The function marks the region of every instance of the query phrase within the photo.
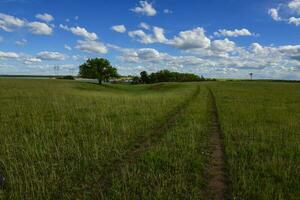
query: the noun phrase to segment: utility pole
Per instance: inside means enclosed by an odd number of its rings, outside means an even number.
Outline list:
[[[55,76],[59,76],[59,72],[60,68],[59,66],[54,66],[54,70]]]

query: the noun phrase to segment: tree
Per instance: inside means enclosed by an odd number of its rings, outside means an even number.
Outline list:
[[[252,81],[253,77],[253,73],[249,73],[250,78]]]
[[[93,59],[89,59],[83,64],[80,67],[79,75],[84,78],[94,78],[98,79],[100,85],[104,81],[109,81],[109,79],[116,77],[118,77],[117,69],[111,66],[110,62],[106,59],[102,58],[95,58]]]
[[[146,71],[142,71],[140,74],[141,78],[140,78],[142,83],[149,83],[149,77]]]

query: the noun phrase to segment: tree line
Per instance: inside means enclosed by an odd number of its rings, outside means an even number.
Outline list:
[[[137,84],[141,83],[142,84],[148,84],[162,82],[192,82],[201,81],[205,80],[203,76],[200,77],[200,76],[190,73],[186,73],[172,72],[168,70],[162,70],[157,72],[149,74],[145,71],[143,71],[140,73],[140,77],[137,77],[137,76],[133,78],[133,83]]]
[[[111,79],[120,77],[117,71],[117,69],[110,64],[109,60],[102,58],[96,58],[92,59],[89,59],[83,64],[79,67],[79,76],[83,78],[98,79],[100,85],[104,81],[108,82]],[[157,72],[149,74],[145,71],[141,72],[139,77],[137,76],[133,78],[132,82],[135,84],[146,84],[162,82],[186,82],[205,81],[204,77],[189,73],[172,72],[168,70],[162,70]]]

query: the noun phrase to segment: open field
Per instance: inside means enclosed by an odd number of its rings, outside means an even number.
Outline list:
[[[300,124],[300,84],[294,83],[250,82],[163,83],[148,85],[109,85],[99,86],[94,84],[59,80],[32,80],[0,79],[0,174],[6,178],[6,183],[0,190],[0,199],[208,199],[213,198],[212,192],[230,199],[297,199],[300,195]],[[220,189],[219,174],[223,174],[221,183],[225,187]]]

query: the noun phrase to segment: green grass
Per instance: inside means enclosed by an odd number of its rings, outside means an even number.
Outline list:
[[[294,83],[240,82],[235,83],[213,84],[210,85],[216,94],[221,122],[224,133],[225,141],[225,146],[229,176],[231,183],[231,193],[232,199],[299,199],[300,195],[300,123],[300,84]]]
[[[297,199],[300,195],[300,122],[300,84],[295,83],[263,82],[250,81],[189,83],[163,83],[151,85],[107,85],[101,86],[94,84],[60,80],[36,80],[0,79],[0,172],[7,180],[5,187],[0,190],[0,199],[173,199],[205,199],[208,181],[207,172],[210,159],[210,99],[207,88],[211,88],[216,98],[224,138],[227,172],[229,183],[228,193],[231,199]]]
[[[205,179],[204,172],[208,158],[209,148],[209,134],[207,125],[208,121],[207,115],[203,114],[208,112],[207,95],[207,90],[203,87],[201,91],[180,114],[177,115],[172,125],[164,134],[160,141],[148,150],[134,163],[131,162],[124,166],[119,174],[114,176],[112,186],[108,193],[108,199],[140,199],[141,197],[144,199],[200,199],[203,195],[205,188]]]
[[[96,181],[104,165],[108,162],[120,157],[139,135],[147,134],[157,123],[165,118],[169,112],[191,95],[195,89],[195,85],[184,85],[172,84],[171,88],[163,91],[151,88],[154,86],[107,86],[101,87],[97,85],[67,81],[31,80],[0,80],[0,103],[1,107],[0,118],[1,123],[0,130],[0,158],[1,168],[7,180],[7,185],[3,194],[10,199],[20,199],[24,198],[37,199],[70,198],[81,190],[83,185],[87,185]],[[90,193],[86,189],[83,193]]]

